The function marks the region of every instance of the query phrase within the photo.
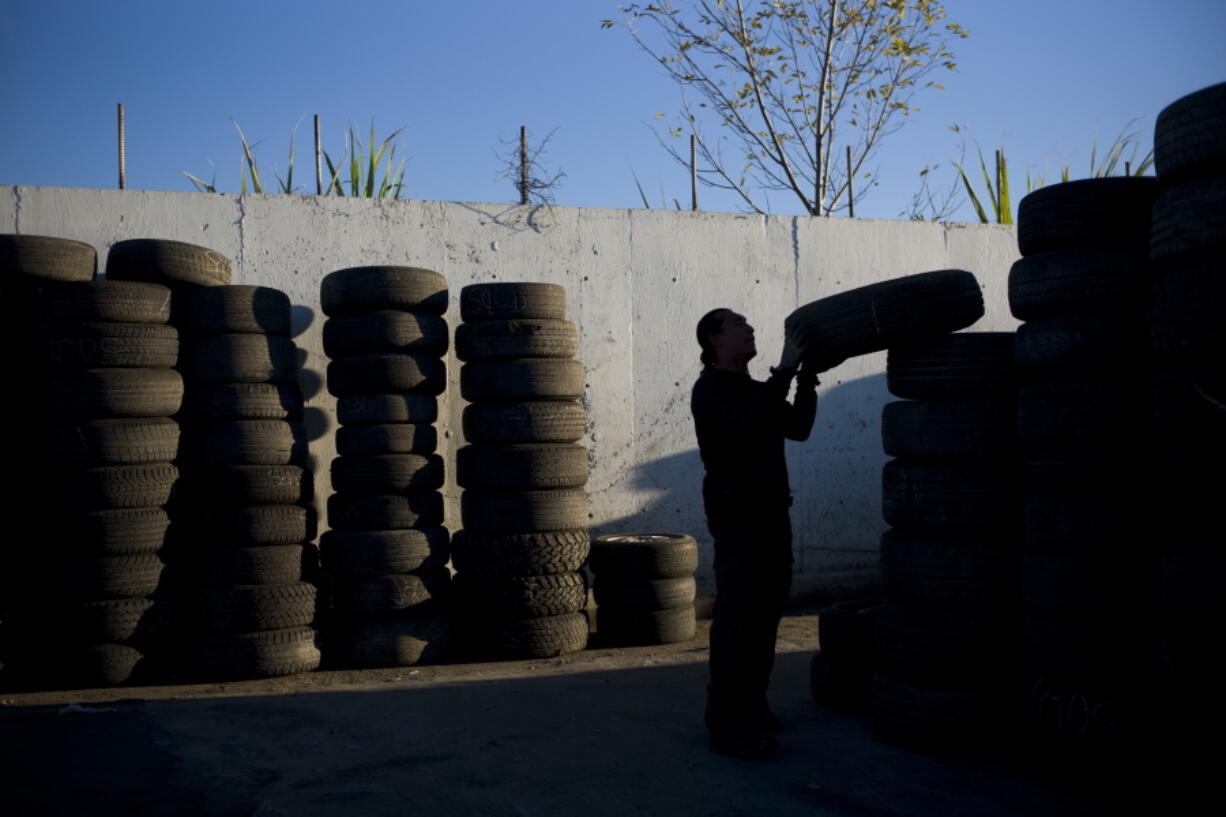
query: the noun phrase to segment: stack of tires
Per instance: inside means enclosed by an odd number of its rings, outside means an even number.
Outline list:
[[[456,354],[464,363],[460,373],[462,397],[470,403],[464,410],[463,425],[467,445],[457,451],[456,478],[462,489],[462,527],[453,540],[454,561],[457,571],[455,621],[469,651],[503,657],[549,657],[584,649],[589,635],[586,580],[579,571],[589,548],[585,486],[588,475],[587,450],[575,443],[585,431],[585,412],[578,402],[585,389],[583,364],[573,358],[579,345],[576,327],[565,319],[565,292],[561,286],[541,283],[490,283],[465,286],[461,294],[461,323],[456,332]]]
[[[1150,252],[1154,275],[1152,291],[1152,342],[1156,360],[1154,383],[1158,461],[1162,482],[1155,494],[1158,510],[1155,542],[1161,547],[1162,668],[1171,710],[1162,718],[1175,735],[1168,745],[1194,746],[1196,742],[1186,739],[1212,721],[1216,727],[1226,720],[1218,695],[1224,676],[1213,645],[1220,636],[1220,599],[1226,583],[1226,557],[1220,545],[1220,522],[1215,509],[1222,496],[1223,481],[1215,466],[1226,454],[1226,377],[1221,364],[1226,347],[1226,271],[1222,260],[1226,238],[1226,83],[1209,87],[1175,101],[1159,114],[1155,130],[1154,157],[1160,192],[1154,205]]]
[[[434,271],[409,267],[356,267],[329,273],[321,284],[322,310],[329,316],[323,327],[324,350],[329,357],[328,390],[338,398],[337,458],[331,464],[332,494],[327,501],[330,530],[321,537],[321,554],[333,594],[327,651],[329,663],[367,667],[403,666],[439,660],[448,650],[449,629],[445,606],[449,597],[448,538],[443,509],[444,464],[437,450],[438,397],[446,388],[444,356],[449,346],[448,327],[443,317],[449,301],[446,280]]]
[[[880,597],[834,602],[818,612],[818,649],[810,660],[810,692],[816,702],[835,710],[867,711],[870,705],[875,664],[876,620],[884,601]]]
[[[153,674],[162,656],[157,638],[155,601],[164,567],[162,555],[170,520],[166,509],[178,481],[179,426],[173,418],[182,402],[183,381],[175,366],[180,348],[178,331],[167,323],[171,314],[171,291],[153,283],[108,280],[64,285],[45,300],[49,325],[49,410],[55,418],[49,454],[56,470],[55,489],[64,517],[54,516],[52,524],[66,523],[49,541],[69,543],[73,552],[56,554],[66,562],[71,599],[59,624],[65,662],[57,667],[57,681],[87,685],[120,684],[132,678],[138,667]]]
[[[593,574],[594,593],[597,606],[597,633],[602,644],[614,646],[635,646],[671,643],[692,639],[696,631],[695,607],[696,587],[693,575],[698,563],[697,543],[693,537],[682,534],[617,534],[597,537],[592,543],[590,568]]]
[[[184,417],[184,489],[178,518],[184,522],[177,562],[192,604],[198,665],[206,676],[222,680],[267,677],[314,670],[321,660],[314,628],[317,589],[313,583],[315,520],[312,473],[309,468],[298,384],[298,351],[290,336],[290,301],[283,291],[245,284],[185,288],[176,295],[176,319],[184,337],[181,368],[193,399],[190,415]]]
[[[885,452],[892,457],[883,472],[883,514],[891,529],[882,536],[881,559],[886,601],[876,618],[876,653],[871,705],[874,724],[885,735],[925,746],[968,745],[999,725],[1019,648],[1015,586],[1019,516],[1015,446],[1015,384],[1011,365],[1013,333],[960,333],[889,349],[886,386],[899,400],[883,407],[882,430]]]
[[[1014,358],[1020,382],[1018,424],[1024,467],[1024,539],[1020,570],[1026,684],[1032,693],[1027,721],[1036,734],[1061,740],[1071,737],[1067,718],[1052,716],[1051,700],[1120,701],[1151,681],[1157,664],[1156,618],[1135,616],[1137,601],[1157,597],[1157,548],[1149,530],[1152,417],[1149,381],[1151,368],[1146,313],[1149,273],[1149,224],[1157,183],[1153,177],[1117,177],[1082,180],[1041,188],[1022,199],[1018,213],[1018,239],[1021,256],[1010,272],[1009,297],[1012,313],[1024,322],[1016,333]],[[1097,733],[1111,741],[1119,724],[1079,723],[1072,729],[1078,739]],[[1108,711],[1096,702],[1091,711]]]

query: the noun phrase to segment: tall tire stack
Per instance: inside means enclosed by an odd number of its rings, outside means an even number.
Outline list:
[[[67,599],[52,640],[63,648],[60,661],[49,661],[57,683],[90,686],[122,684],[140,673],[153,677],[166,663],[156,621],[165,619],[165,598],[161,590],[163,551],[170,520],[167,510],[177,486],[180,428],[173,418],[181,406],[184,384],[176,366],[180,346],[177,330],[170,325],[171,291],[153,283],[102,280],[63,286],[46,300],[50,336],[44,360],[49,364],[48,407],[55,419],[50,436],[50,459],[57,471],[48,494],[58,500],[48,540],[64,546],[47,550],[65,569]]]
[[[443,525],[444,462],[437,450],[438,397],[446,388],[445,354],[449,347],[448,327],[443,317],[449,301],[446,280],[436,272],[416,267],[352,267],[327,274],[321,285],[321,306],[328,318],[323,327],[324,352],[329,356],[328,388],[338,399],[337,458],[331,463],[332,494],[327,501],[330,530],[321,537],[321,552],[333,596],[326,651],[329,664],[368,667],[406,666],[440,660],[448,650],[450,632],[446,606],[450,595],[449,532]]]
[[[460,375],[462,397],[469,402],[462,419],[467,445],[457,451],[456,480],[464,490],[461,500],[463,529],[453,539],[457,594],[453,618],[465,646],[471,652],[509,658],[551,657],[584,649],[589,635],[586,578],[580,571],[589,550],[587,501],[583,488],[588,478],[587,449],[575,444],[585,431],[585,411],[577,401],[585,394],[584,368],[574,357],[578,347],[577,327],[565,319],[565,291],[561,286],[541,283],[489,283],[469,285],[461,291],[461,323],[456,332],[456,355],[464,362]]]
[[[0,339],[6,352],[6,376],[11,384],[0,404],[7,465],[16,478],[5,487],[3,509],[13,531],[0,554],[0,684],[26,683],[21,674],[38,668],[40,661],[30,657],[57,648],[36,636],[45,625],[38,611],[61,600],[47,585],[59,575],[59,560],[42,561],[55,548],[41,547],[16,535],[16,527],[35,529],[48,520],[58,518],[62,512],[47,499],[46,479],[54,473],[47,468],[46,445],[47,328],[43,307],[44,296],[62,286],[94,280],[97,264],[96,250],[88,244],[56,237],[0,234]]]
[[[1075,181],[1039,189],[1021,200],[1017,217],[1020,258],[1009,273],[1009,296],[1012,313],[1024,322],[1016,333],[1014,358],[1020,380],[1018,426],[1024,464],[1024,538],[1019,581],[1024,612],[1023,643],[1027,722],[1032,734],[1067,747],[1089,746],[1096,737],[1113,744],[1120,736],[1121,722],[1091,722],[1071,728],[1067,719],[1050,717],[1051,707],[1036,702],[1058,698],[1132,704],[1137,687],[1152,678],[1157,665],[1156,616],[1137,616],[1138,604],[1157,599],[1158,553],[1149,527],[1152,450],[1151,371],[1146,313],[1149,287],[1149,225],[1158,182],[1152,177],[1113,177]]]
[[[1226,587],[1226,554],[1222,552],[1220,524],[1216,509],[1221,499],[1224,481],[1214,467],[1226,454],[1226,375],[1221,364],[1226,347],[1226,218],[1226,83],[1213,85],[1177,100],[1158,114],[1154,140],[1154,157],[1160,192],[1154,206],[1150,250],[1154,273],[1151,308],[1153,349],[1157,362],[1154,385],[1158,474],[1163,475],[1156,496],[1155,540],[1161,547],[1162,668],[1166,690],[1161,699],[1175,704],[1162,720],[1171,731],[1171,744],[1192,745],[1193,732],[1226,724],[1226,709],[1218,700],[1224,677],[1214,646],[1220,638],[1220,600]]]
[[[692,639],[696,632],[695,606],[696,588],[693,574],[698,564],[698,550],[695,538],[682,534],[605,534],[592,541],[590,563],[597,606],[597,633],[601,644],[609,646],[637,646],[673,643]]]
[[[899,400],[883,407],[882,430],[885,453],[892,457],[883,472],[883,514],[891,529],[881,537],[881,561],[886,600],[876,617],[876,649],[870,706],[874,725],[883,735],[922,747],[965,747],[978,744],[993,730],[999,731],[1020,648],[1015,587],[1020,519],[1018,502],[1012,333],[960,333],[889,349],[886,386]]]
[[[298,380],[298,351],[291,337],[290,301],[285,293],[268,287],[226,284],[182,289],[176,296],[176,319],[184,337],[181,364],[192,403],[182,419],[184,430],[183,466],[185,487],[178,517],[184,523],[177,560],[194,630],[185,657],[190,665],[211,679],[234,680],[284,675],[314,670],[321,661],[314,624],[317,605],[313,477],[309,467]]]

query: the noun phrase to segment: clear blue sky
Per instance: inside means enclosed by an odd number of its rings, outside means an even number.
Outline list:
[[[653,208],[674,197],[688,204],[687,174],[660,149],[648,126],[657,112],[675,111],[676,89],[621,29],[600,30],[601,19],[618,16],[617,3],[604,0],[405,0],[190,2],[175,0],[0,0],[0,184],[78,187],[116,187],[115,105],[126,104],[128,187],[190,191],[181,169],[216,179],[219,190],[237,192],[240,147],[229,116],[255,141],[264,172],[285,169],[289,135],[299,119],[297,176],[305,192],[313,191],[310,114],[322,115],[325,148],[338,153],[349,121],[366,131],[373,117],[380,135],[404,127],[401,151],[408,157],[407,198],[498,203],[515,199],[511,183],[498,179],[500,140],[516,137],[521,123],[540,136],[557,128],[545,164],[567,174],[555,198],[563,206],[641,208],[631,168],[647,189]],[[1107,144],[1132,119],[1149,147],[1155,115],[1170,101],[1206,85],[1226,80],[1226,0],[948,0],[947,15],[972,33],[953,45],[960,69],[915,102],[923,109],[883,145],[876,188],[856,215],[895,219],[908,206],[921,167],[957,158],[960,138],[947,130],[953,122],[968,127],[970,149],[1004,147],[1014,172],[1015,199],[1028,166],[1053,178],[1064,163],[1083,175],[1091,143]],[[703,209],[737,211],[736,201],[704,190]],[[781,194],[774,194],[776,212],[797,212]]]

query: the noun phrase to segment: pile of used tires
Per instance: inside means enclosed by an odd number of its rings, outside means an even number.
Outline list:
[[[184,487],[176,520],[181,522],[174,565],[191,602],[184,617],[199,647],[199,666],[204,676],[219,679],[256,678],[316,669],[321,658],[313,625],[316,619],[313,484],[302,417],[302,397],[298,384],[298,351],[291,337],[291,304],[284,292],[261,286],[219,285],[183,288],[176,295],[176,319],[184,338],[181,366],[187,385],[189,409],[182,418]]]
[[[1217,468],[1226,452],[1226,372],[1221,365],[1226,348],[1226,277],[1222,259],[1226,248],[1226,86],[1223,82],[1173,102],[1157,116],[1153,153],[1160,191],[1154,206],[1150,249],[1153,277],[1151,313],[1156,431],[1155,493],[1157,502],[1152,541],[1160,550],[1160,624],[1162,671],[1166,688],[1161,721],[1179,736],[1191,735],[1206,719],[1225,719],[1218,699],[1224,675],[1212,645],[1220,638],[1220,602],[1226,583],[1226,554],[1222,551],[1217,504],[1221,501],[1223,480]],[[1175,740],[1193,754],[1197,741]]]
[[[881,567],[886,600],[876,619],[876,649],[871,704],[874,726],[884,734],[916,743],[967,742],[999,724],[1014,679],[1019,647],[1015,585],[1020,518],[1017,487],[1015,384],[1012,363],[1013,333],[958,333],[889,349],[886,386],[899,400],[885,405],[882,416],[883,446],[890,459],[883,472],[883,515],[891,528],[881,538]]]
[[[330,530],[321,537],[322,555],[333,595],[326,650],[331,664],[367,667],[403,666],[439,660],[448,650],[449,628],[446,606],[451,591],[448,564],[449,531],[443,526],[444,463],[437,450],[438,397],[446,388],[445,354],[450,343],[444,314],[448,304],[447,283],[438,272],[410,267],[353,267],[328,274],[321,284],[325,352],[329,357],[328,388],[338,399],[337,457],[331,464],[332,494],[327,501]]]
[[[682,534],[613,534],[597,537],[592,543],[590,566],[593,576],[594,594],[597,605],[597,633],[601,644],[608,646],[635,646],[671,643],[692,639],[696,632],[695,602],[696,586],[693,574],[698,564],[698,550],[695,538]]]
[[[461,360],[461,394],[470,404],[464,409],[463,428],[468,444],[457,451],[456,477],[462,493],[462,527],[453,540],[456,581],[455,625],[470,653],[503,657],[549,657],[584,649],[589,636],[586,577],[580,571],[589,550],[585,486],[588,476],[587,450],[575,443],[585,432],[585,413],[578,401],[585,392],[584,368],[574,357],[578,347],[577,327],[566,319],[564,288],[547,283],[491,283],[466,286],[461,292],[461,323],[456,332],[456,354]]]

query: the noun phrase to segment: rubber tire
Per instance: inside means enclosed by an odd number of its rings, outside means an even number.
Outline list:
[[[335,431],[336,452],[341,456],[362,456],[382,454],[412,454],[425,455],[435,453],[437,449],[438,435],[434,426],[427,424],[391,423],[372,425],[343,425]]]
[[[181,375],[173,369],[93,369],[55,375],[48,379],[48,406],[54,412],[69,416],[122,418],[131,417],[167,417],[178,413],[183,400],[184,387]]]
[[[485,444],[462,446],[456,453],[456,483],[465,489],[488,490],[527,490],[577,488],[586,484],[589,475],[587,449],[578,445],[543,443],[526,443],[522,444]]]
[[[202,555],[202,575],[206,584],[212,586],[257,585],[290,585],[302,580],[304,548],[300,545],[276,545],[249,547],[225,548],[210,550]]]
[[[460,296],[461,320],[467,322],[524,319],[565,320],[566,298],[564,287],[555,284],[524,282],[500,282],[492,283],[471,284],[462,288]]]
[[[871,697],[872,671],[859,671],[831,663],[820,650],[815,652],[810,660],[809,687],[811,696],[816,703],[836,711],[851,711],[862,712],[868,709]]]
[[[564,615],[492,622],[490,626],[493,646],[500,655],[510,658],[543,658],[554,657],[579,651],[586,647],[589,633],[588,618],[582,613],[577,612]]]
[[[853,357],[936,337],[968,327],[985,314],[982,294],[973,274],[960,270],[937,270],[902,277],[852,289],[814,301],[795,310],[785,319],[785,334],[798,334],[804,347],[812,350],[821,360]]]
[[[392,494],[411,491],[428,491],[440,489],[444,483],[444,470],[442,457],[436,454],[427,455],[405,454],[384,454],[376,455],[336,457],[331,464],[331,483],[334,490],[345,494]]]
[[[114,243],[108,252],[106,264],[106,278],[110,280],[130,280],[172,285],[220,286],[231,283],[232,262],[220,253],[205,247],[183,242],[161,239],[132,239]]]
[[[298,421],[303,417],[304,399],[298,384],[252,383],[190,383],[187,387],[183,405],[184,415],[197,420],[220,421],[258,420],[275,420]]]
[[[79,643],[89,644],[130,642],[137,639],[155,603],[152,599],[113,599],[89,602],[75,606],[69,612],[70,636]]]
[[[1021,602],[1026,609],[1046,613],[1090,614],[1098,610],[1127,608],[1134,599],[1160,597],[1161,589],[1160,563],[1156,554],[1122,554],[1046,553],[1026,552],[1021,555],[1020,576]]]
[[[442,526],[444,517],[442,496],[437,491],[395,495],[357,496],[334,494],[328,497],[328,520],[332,529],[344,531],[377,531],[413,528],[422,529]]]
[[[184,292],[176,308],[177,323],[184,334],[192,336],[243,333],[289,337],[291,333],[291,304],[287,294],[274,288],[250,285],[226,285],[200,288]]]
[[[1149,348],[1148,324],[1140,312],[1130,315],[1114,313],[1070,314],[1057,317],[1033,320],[1020,326],[1015,336],[1014,355],[1019,377],[1031,380],[1054,378],[1070,378],[1085,379],[1116,375],[1129,378],[1138,361],[1145,360]]]
[[[587,495],[584,491],[576,489],[556,489],[558,490],[493,492],[466,490],[461,497],[461,514],[464,529],[492,533],[510,533],[526,531],[543,531],[568,530],[585,527],[588,521]]]
[[[486,534],[463,530],[457,532],[452,539],[452,557],[455,568],[463,574],[478,576],[526,576],[553,575],[578,571],[587,560],[590,549],[589,535],[585,529],[541,532]]]
[[[1184,266],[1168,270],[1153,282],[1150,314],[1151,320],[1152,347],[1157,353],[1211,364],[1219,360],[1226,349],[1226,325],[1221,316],[1222,305],[1226,303],[1226,272],[1220,260],[1206,263]]]
[[[320,550],[324,566],[332,574],[341,578],[362,577],[411,572],[446,565],[449,556],[448,531],[442,526],[423,529],[352,531],[331,530],[321,536]]]
[[[883,407],[881,424],[884,453],[891,457],[934,459],[998,458],[1015,455],[1017,443],[1015,403],[1006,401],[893,401]]]
[[[76,558],[72,561],[65,572],[70,597],[84,601],[90,600],[139,599],[151,597],[157,590],[165,565],[162,559],[154,552],[132,555]]]
[[[415,573],[391,574],[348,579],[337,583],[334,593],[334,606],[337,614],[343,617],[351,615],[366,616],[390,614],[421,615],[430,613],[441,607],[451,595],[451,576],[445,568],[428,568]]]
[[[1182,97],[1160,111],[1155,122],[1153,151],[1155,171],[1162,184],[1169,185],[1197,176],[1226,172],[1226,83],[1217,83]]]
[[[398,354],[370,354],[334,359],[327,366],[327,385],[330,393],[338,397],[392,392],[437,396],[445,390],[447,381],[446,367],[442,360],[435,356]]]
[[[80,422],[74,425],[56,426],[51,429],[49,451],[58,462],[74,465],[123,465],[170,462],[178,457],[180,438],[180,427],[174,420],[164,417],[125,419],[104,419]]]
[[[920,605],[892,598],[881,609],[876,620],[876,641],[875,664],[877,669],[925,685],[944,686],[970,682],[977,687],[1007,679],[1012,668],[1009,660],[1016,655],[1021,631],[999,607],[979,606],[960,608],[947,605]]]
[[[450,622],[446,616],[424,616],[402,619],[375,619],[354,622],[344,637],[344,649],[350,663],[357,667],[372,668],[413,666],[440,662],[447,656],[450,638]]]
[[[158,284],[130,281],[97,280],[66,285],[49,292],[45,302],[46,315],[52,323],[105,322],[112,323],[165,324],[171,320],[171,289]]]
[[[167,505],[179,476],[179,468],[168,462],[123,465],[88,466],[66,475],[63,481],[64,499],[67,506],[82,510],[95,510],[129,508],[143,508]]]
[[[160,507],[133,508],[94,510],[71,516],[66,522],[66,539],[71,541],[85,553],[107,556],[133,555],[156,552],[164,546],[171,519],[166,510]]]
[[[1165,190],[1158,196],[1153,206],[1153,222],[1149,256],[1155,265],[1164,270],[1177,263],[1183,264],[1219,260],[1226,245],[1226,172],[1220,175],[1200,177]]]
[[[198,517],[199,532],[208,539],[207,544],[213,547],[247,547],[261,545],[286,545],[301,544],[314,540],[316,533],[316,523],[314,509],[297,505],[250,505],[210,508]]]
[[[891,346],[887,358],[886,381],[888,390],[896,397],[916,399],[954,400],[983,399],[1012,396],[1015,385],[1013,369],[1013,332],[969,332],[951,334],[914,343]]]
[[[598,581],[625,579],[678,578],[692,575],[698,567],[698,542],[690,535],[671,533],[624,533],[602,535],[592,539],[590,561],[592,570]]]
[[[298,348],[290,338],[273,335],[247,334],[219,334],[189,339],[184,345],[181,368],[186,379],[195,383],[264,383],[295,384],[298,377]]]
[[[293,582],[284,584],[205,587],[202,596],[203,624],[212,633],[233,632],[254,632],[306,626],[315,620],[317,608],[317,591],[314,585],[304,582]]]
[[[216,680],[237,680],[276,677],[313,671],[318,668],[321,659],[317,633],[309,627],[295,627],[279,630],[211,636],[203,646],[203,665],[207,676]]]
[[[695,637],[697,631],[696,616],[693,606],[688,606],[659,610],[635,610],[605,606],[597,609],[596,613],[598,638],[601,645],[616,646],[645,646],[689,641]]]
[[[52,327],[48,338],[47,359],[51,364],[66,369],[119,368],[142,368],[165,369],[174,367],[179,357],[179,342],[177,330],[173,326],[153,324],[91,322]]]
[[[471,443],[520,443],[533,442],[574,443],[586,434],[587,419],[583,406],[577,402],[565,401],[536,401],[504,403],[473,403],[464,408],[462,419],[464,437]]]
[[[456,604],[470,614],[490,615],[500,618],[518,619],[565,615],[583,610],[587,603],[587,583],[584,574],[573,572],[569,573],[529,576],[482,577],[458,573],[455,580]]]
[[[634,612],[692,607],[696,598],[696,583],[692,576],[682,578],[623,580],[611,581],[605,578],[597,579],[594,584],[594,597],[597,604],[604,607]]]
[[[585,394],[585,374],[583,364],[574,360],[521,358],[479,361],[464,364],[460,371],[461,397],[471,402],[516,402],[536,400],[577,400]]]
[[[130,645],[102,643],[71,650],[64,657],[62,675],[56,678],[56,683],[68,682],[77,688],[120,686],[139,678],[145,662],[145,654]]]
[[[314,493],[314,478],[310,470],[297,465],[236,464],[195,469],[189,473],[190,489],[221,503],[244,505],[281,505],[311,503]]]
[[[1157,178],[1129,176],[1084,179],[1041,187],[1025,196],[1018,204],[1017,223],[1018,245],[1022,256],[1063,249],[1102,248],[1143,251],[1147,244],[1150,227],[1150,214],[1158,189]]]
[[[878,671],[873,678],[871,693],[871,718],[874,729],[884,737],[907,746],[926,749],[952,750],[959,749],[982,753],[986,736],[998,728],[1002,720],[999,697],[990,690],[958,688],[949,689],[929,688]]]
[[[1144,308],[1150,275],[1148,253],[1143,250],[1128,251],[1110,248],[1089,248],[1060,250],[1035,254],[1016,261],[1011,268],[1008,281],[1009,302],[1013,316],[1025,321],[1056,317],[1065,314],[1103,311],[1134,312]]]
[[[438,402],[436,397],[417,394],[398,393],[394,394],[362,394],[341,396],[336,400],[338,422],[343,425],[361,425],[395,423],[432,424],[438,420]]]
[[[888,530],[881,535],[880,556],[884,590],[890,598],[924,604],[959,605],[989,605],[1010,597],[1016,590],[1018,578],[1018,534],[1011,531],[990,532],[971,536],[958,536],[947,534],[920,534],[899,530]]]
[[[1028,446],[1050,445],[1064,446],[1072,450],[1110,449],[1118,446],[1122,439],[1132,439],[1143,424],[1149,401],[1138,399],[1136,387],[1129,381],[1088,381],[1048,381],[1025,384],[1019,390],[1018,430],[1021,441]]]
[[[577,327],[567,320],[517,319],[516,320],[484,321],[460,324],[456,331],[456,356],[462,361],[511,358],[546,358],[569,359],[578,353],[579,338]]]
[[[321,282],[320,301],[323,312],[330,317],[346,314],[391,309],[398,309],[442,315],[448,307],[448,292],[446,278],[432,270],[403,266],[366,266],[343,269],[327,274]]]
[[[918,531],[999,530],[1017,526],[1020,522],[1021,510],[1017,494],[1017,480],[1007,464],[986,462],[968,462],[946,463],[928,461],[895,459],[887,462],[883,470],[883,517],[889,526]]]
[[[189,429],[192,449],[196,463],[205,466],[267,465],[278,466],[305,463],[307,458],[307,445],[305,428],[302,424],[278,420],[238,420],[222,422],[196,424]]]
[[[818,644],[826,660],[833,665],[849,670],[870,673],[875,662],[876,621],[884,602],[882,598],[849,599],[831,604],[818,612]]]
[[[328,358],[336,358],[361,354],[392,352],[441,356],[447,353],[449,346],[449,334],[446,320],[436,315],[398,310],[379,310],[338,316],[325,321],[323,327],[323,349]]]
[[[0,286],[6,286],[13,280],[64,282],[86,282],[94,279],[97,267],[97,253],[91,245],[62,238],[32,235],[0,234]]]

